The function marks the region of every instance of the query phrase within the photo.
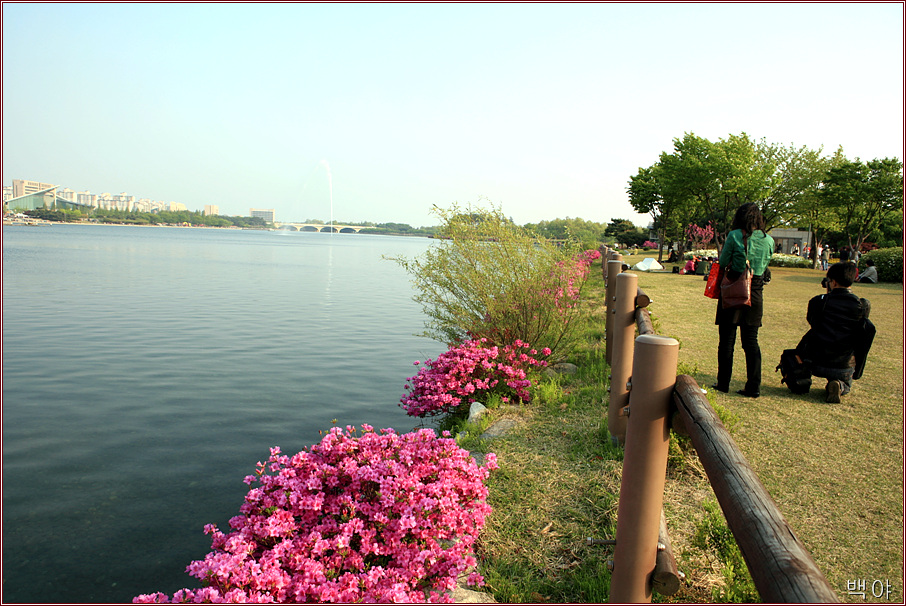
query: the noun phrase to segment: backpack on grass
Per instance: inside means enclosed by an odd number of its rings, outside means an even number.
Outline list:
[[[774,371],[780,371],[782,375],[781,383],[786,383],[791,392],[795,394],[804,394],[808,393],[812,383],[811,374],[803,363],[797,359],[797,353],[795,349],[785,349],[781,355],[780,362]]]

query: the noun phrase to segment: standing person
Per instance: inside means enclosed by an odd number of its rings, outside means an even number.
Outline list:
[[[825,246],[822,250],[820,255],[822,267],[822,271],[827,271],[829,266],[830,254],[829,247]]]
[[[744,389],[737,391],[741,395],[754,398],[760,397],[762,361],[757,330],[762,326],[763,304],[763,285],[770,280],[769,264],[774,246],[774,240],[764,232],[765,220],[758,206],[754,203],[745,203],[737,209],[731,228],[720,254],[719,262],[729,280],[736,280],[746,269],[746,260],[750,264],[753,274],[751,288],[751,306],[724,310],[722,298],[718,300],[715,324],[719,332],[717,382],[711,387],[725,393],[729,392],[737,330],[739,326],[741,343],[746,359],[746,381]]]

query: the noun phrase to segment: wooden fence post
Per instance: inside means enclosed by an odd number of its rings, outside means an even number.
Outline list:
[[[610,249],[606,244],[602,244],[599,249],[602,255],[601,259],[602,263],[602,276],[606,285],[607,275],[607,263],[610,257]]]
[[[608,414],[608,430],[612,440],[621,445],[625,442],[627,418],[623,411],[629,400],[629,390],[627,385],[632,369],[635,334],[635,302],[638,290],[638,275],[629,273],[621,273],[616,278],[615,300],[607,313],[612,323],[611,327],[612,339],[609,345],[614,349],[610,366],[610,376]]]
[[[606,301],[607,315],[605,323],[605,334],[606,344],[605,355],[606,361],[610,366],[612,359],[612,332],[611,328],[612,324],[610,311],[613,309],[616,289],[616,278],[622,271],[622,255],[614,252],[611,256],[616,257],[607,262],[608,268],[608,278],[606,282]]]
[[[675,339],[654,335],[643,335],[636,338],[623,469],[618,511],[614,564],[610,588],[610,603],[642,603],[651,601],[653,577],[657,555],[658,537],[664,490],[669,439],[669,414],[676,377],[679,343]]]

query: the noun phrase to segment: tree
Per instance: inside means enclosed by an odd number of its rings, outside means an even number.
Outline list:
[[[615,242],[621,243],[625,246],[641,246],[648,237],[646,231],[645,233],[629,220],[623,219],[613,219],[608,225],[603,233],[605,237],[613,238]]]
[[[670,209],[664,200],[656,175],[657,168],[654,166],[646,168],[640,168],[637,175],[630,177],[630,182],[627,188],[630,203],[638,213],[648,213],[652,218],[652,223],[658,234],[658,261],[662,261],[664,243],[666,239],[666,220],[669,216]]]
[[[746,202],[762,202],[771,191],[775,169],[767,154],[768,146],[764,143],[756,143],[745,134],[733,135],[714,143],[688,132],[683,138],[674,140],[674,153],[670,155],[662,154],[661,160],[662,174],[662,191],[678,199],[690,199],[695,207],[688,222],[700,224],[711,222],[714,226],[716,247],[721,248],[736,209]]]
[[[853,161],[845,161],[831,168],[827,173],[821,193],[823,201],[835,209],[840,222],[852,248],[858,250],[868,235],[877,230],[892,213],[902,209],[903,201],[903,162],[895,158],[875,159],[863,164],[858,158]]]
[[[597,249],[604,237],[605,226],[603,224],[578,218],[567,217],[563,219],[546,220],[535,224],[527,224],[523,226],[527,230],[532,231],[543,237],[553,240],[574,240],[580,243],[585,249]]]
[[[797,224],[803,228],[807,227],[812,236],[812,240],[809,244],[812,250],[812,268],[817,268],[818,263],[817,248],[818,244],[826,241],[831,232],[840,227],[837,213],[834,208],[821,199],[821,184],[829,169],[845,161],[841,147],[830,157],[821,157],[821,150],[810,150],[804,147],[798,149],[790,148],[775,148],[779,170],[779,180],[769,198],[772,204],[786,221]]]

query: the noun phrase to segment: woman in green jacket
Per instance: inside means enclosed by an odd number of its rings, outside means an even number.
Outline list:
[[[731,228],[720,254],[719,262],[729,280],[735,280],[745,271],[747,259],[753,272],[751,288],[751,306],[724,310],[722,300],[718,300],[715,322],[719,332],[717,382],[711,387],[724,393],[728,392],[732,373],[737,327],[739,327],[742,348],[745,354],[747,376],[744,389],[737,391],[740,395],[756,398],[760,396],[762,358],[758,340],[758,329],[762,326],[763,304],[763,285],[770,280],[769,264],[774,248],[774,240],[764,232],[765,222],[759,207],[754,203],[745,203],[737,209]]]

